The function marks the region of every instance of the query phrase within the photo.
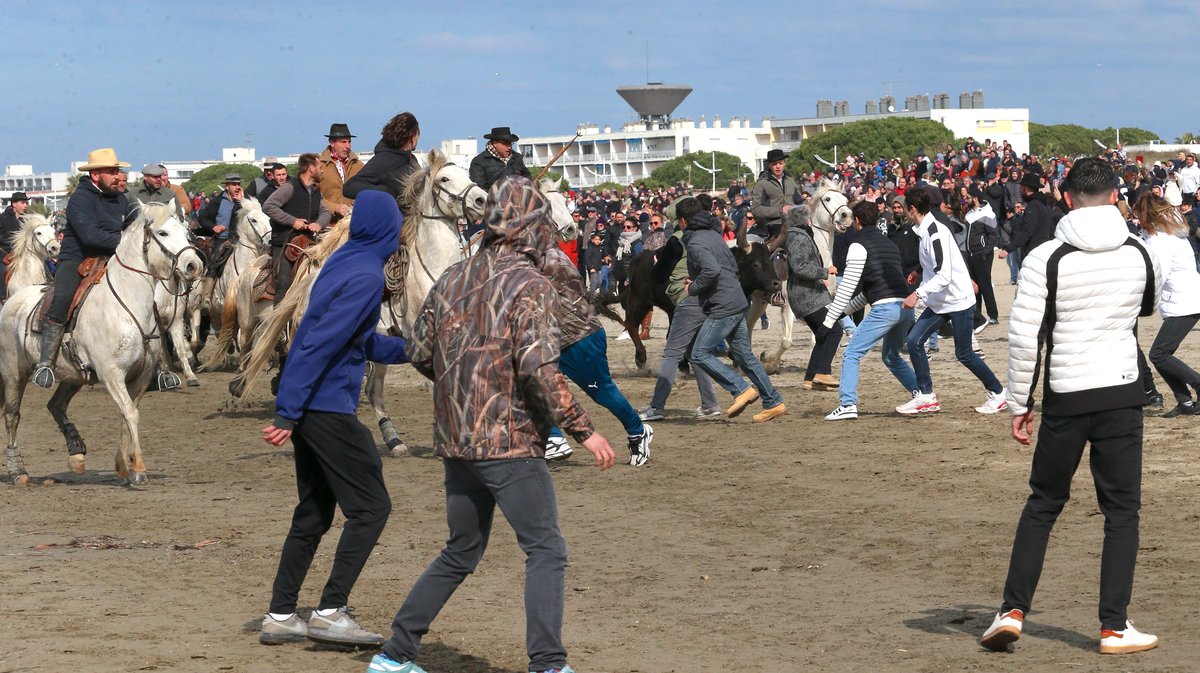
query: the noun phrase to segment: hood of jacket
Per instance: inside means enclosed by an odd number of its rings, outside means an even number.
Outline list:
[[[1105,205],[1103,206],[1087,207],[1073,210],[1062,217],[1057,226],[1055,237],[1081,250],[1092,251],[1111,250],[1120,247],[1130,235],[1124,219],[1115,206]]]
[[[509,176],[496,182],[489,191],[484,210],[485,233],[481,242],[484,248],[505,249],[530,257],[534,262],[540,262],[543,254],[553,243],[552,225],[550,204],[528,179],[520,176]]]
[[[323,267],[322,275],[337,273],[344,266],[352,266],[361,261],[372,261],[375,268],[379,268],[398,249],[402,217],[396,202],[388,193],[370,190],[361,193],[355,203],[350,220],[349,239],[333,253]]]
[[[722,227],[720,220],[710,212],[701,210],[692,219],[688,221],[687,232],[693,232],[703,230],[712,230],[721,233]]]

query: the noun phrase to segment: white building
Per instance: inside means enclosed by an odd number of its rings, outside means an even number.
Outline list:
[[[733,117],[726,124],[716,115],[710,124],[702,115],[699,122],[684,118],[676,118],[665,124],[648,124],[640,121],[628,123],[618,131],[592,124],[582,124],[577,127],[579,137],[551,169],[563,175],[573,187],[590,187],[607,181],[627,185],[649,177],[653,171],[671,159],[693,152],[722,152],[736,156],[753,171],[757,171],[771,146],[772,130],[768,121],[759,126],[751,126],[751,120]],[[522,138],[519,144],[527,166],[535,173],[535,166],[545,166],[574,136],[559,135]],[[692,177],[692,184],[702,185],[711,181],[711,175],[697,167]],[[717,175],[718,184],[743,177]]]
[[[70,173],[62,172],[35,173],[32,165],[14,165],[5,165],[4,175],[0,178],[0,205],[7,206],[14,192],[24,192],[34,201],[41,201],[51,210],[57,210],[65,205],[66,192]]]

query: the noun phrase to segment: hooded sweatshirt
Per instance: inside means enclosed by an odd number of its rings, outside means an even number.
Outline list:
[[[500,179],[490,190],[485,207],[485,228],[480,252],[448,269],[434,285],[415,323],[408,353],[415,368],[434,383],[434,451],[439,457],[466,460],[487,460],[544,457],[545,440],[554,424],[581,443],[594,433],[588,416],[572,395],[558,366],[562,335],[556,315],[559,298],[551,281],[540,271],[545,251],[551,249],[555,235],[548,203],[525,177],[509,177]]]
[[[688,275],[693,279],[687,290],[688,295],[697,297],[707,318],[718,319],[745,312],[749,306],[738,277],[738,269],[735,257],[723,239],[720,221],[708,211],[700,211],[689,221],[683,237],[686,253]]]
[[[406,363],[404,339],[377,334],[384,286],[383,264],[398,247],[402,217],[394,199],[383,192],[370,191],[362,193],[356,203],[350,225],[349,239],[324,264],[313,285],[308,307],[297,329],[282,376],[276,401],[276,428],[291,429],[306,410],[350,414],[357,410],[362,380],[367,360],[388,364]]]
[[[1152,315],[1157,305],[1162,276],[1158,262],[1135,237],[1130,236],[1120,212],[1111,205],[1075,209],[1059,221],[1054,239],[1032,250],[1022,264],[1010,319],[1009,338],[1008,403],[1014,414],[1023,415],[1034,405],[1033,391],[1040,380],[1044,389],[1043,410],[1046,415],[1069,416],[1144,405],[1146,401],[1138,365],[1138,345],[1135,331],[1138,317]]]

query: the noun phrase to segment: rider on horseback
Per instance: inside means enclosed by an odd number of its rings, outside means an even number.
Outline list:
[[[109,257],[115,253],[125,226],[133,220],[127,197],[117,190],[120,168],[130,164],[118,161],[114,148],[103,148],[88,153],[88,163],[79,168],[88,174],[81,178],[67,205],[66,212],[67,221],[52,288],[53,297],[41,326],[40,358],[32,379],[35,385],[45,388],[54,387],[53,364],[61,344],[69,306],[81,280],[78,270],[80,263],[89,257]]]
[[[199,212],[199,224],[193,231],[194,235],[211,237],[211,245],[206,272],[200,288],[201,301],[208,301],[217,278],[221,276],[225,264],[234,248],[228,243],[236,234],[236,215],[241,208],[244,195],[241,175],[229,172],[224,179],[224,190],[219,197],[211,199]]]
[[[292,277],[292,264],[284,259],[284,252],[295,237],[302,234],[315,234],[329,225],[331,215],[322,197],[319,184],[324,167],[315,153],[304,153],[298,159],[298,175],[280,186],[263,205],[263,210],[271,220],[272,233],[270,242],[272,259],[276,276],[275,305],[280,302],[290,286]]]

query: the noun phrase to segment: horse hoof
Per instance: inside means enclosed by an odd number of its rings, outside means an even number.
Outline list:
[[[133,472],[129,480],[131,486],[141,486],[148,483],[148,478],[144,472]]]
[[[390,456],[394,458],[404,457],[410,455],[408,447],[401,441],[397,445],[390,447]]]
[[[78,475],[83,475],[85,472],[85,457],[81,454],[71,454],[68,459],[68,466],[71,471]]]
[[[187,387],[200,387],[201,383],[198,379],[193,378],[187,380]]]

